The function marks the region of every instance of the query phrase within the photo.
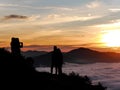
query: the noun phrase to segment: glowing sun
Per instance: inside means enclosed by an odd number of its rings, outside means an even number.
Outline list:
[[[106,32],[105,32],[102,37],[102,41],[106,46],[111,47],[120,47],[120,30],[110,30]]]

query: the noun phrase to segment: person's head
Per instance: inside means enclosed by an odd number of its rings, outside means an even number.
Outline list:
[[[54,46],[54,50],[58,49],[57,48],[57,46]]]
[[[14,42],[15,40],[14,36],[13,38],[12,36],[11,41]]]
[[[11,40],[13,42],[19,42],[19,38],[12,37]]]

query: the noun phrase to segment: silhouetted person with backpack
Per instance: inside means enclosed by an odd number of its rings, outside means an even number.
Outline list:
[[[14,38],[14,36],[11,40],[11,51],[13,55],[20,55],[21,53],[20,48],[24,47],[23,46],[23,43],[21,42],[19,42],[19,38]]]
[[[58,47],[57,49],[57,46],[54,46],[54,51],[52,53],[52,58],[51,71],[51,75],[53,73],[53,69],[55,66],[55,73],[60,75],[61,73],[62,75],[62,68],[63,60],[63,56],[61,51]]]

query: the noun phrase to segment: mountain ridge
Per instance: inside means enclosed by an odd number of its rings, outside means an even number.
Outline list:
[[[74,49],[68,52],[64,53],[63,52],[64,62],[77,63],[81,63],[79,64],[84,63],[90,63],[103,62],[108,62],[106,63],[114,62],[120,62],[120,53],[110,52],[101,52],[87,48],[79,47],[81,48]],[[50,66],[51,62],[51,52],[47,52],[49,53],[45,53],[45,54],[34,57],[35,65],[39,66],[40,65]]]
[[[22,51],[22,55],[26,57],[33,57],[45,54],[48,52],[44,51],[37,51],[33,50],[30,50],[26,51]]]

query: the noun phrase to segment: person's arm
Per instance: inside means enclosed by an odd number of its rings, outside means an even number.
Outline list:
[[[20,48],[24,47],[23,46],[23,42],[20,42]]]

